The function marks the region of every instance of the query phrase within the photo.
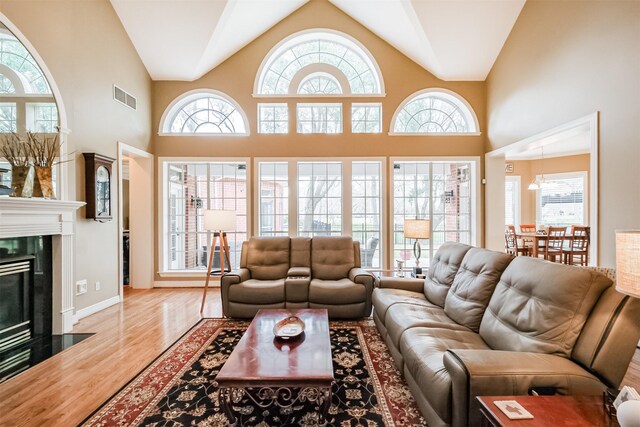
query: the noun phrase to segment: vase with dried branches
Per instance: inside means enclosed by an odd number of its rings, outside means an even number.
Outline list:
[[[33,191],[33,197],[42,197],[51,199],[55,199],[52,176],[52,167],[54,166],[56,157],[59,155],[61,145],[59,141],[58,134],[52,136],[27,132],[27,145],[30,159],[34,167],[35,173]]]
[[[4,134],[4,138],[0,142],[0,156],[5,158],[11,166],[11,179],[12,197],[31,197],[33,192],[33,174],[31,174],[31,164],[29,144],[14,133]]]

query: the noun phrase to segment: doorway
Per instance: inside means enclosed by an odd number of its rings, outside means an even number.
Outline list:
[[[581,225],[590,227],[589,265],[598,265],[598,112],[506,146],[486,154],[486,185],[485,247],[495,250],[503,250],[505,224],[513,225],[517,228],[523,224],[535,224],[537,229],[553,226],[567,227]]]
[[[153,154],[119,142],[118,149],[119,184],[118,188],[119,206],[119,261],[120,271],[119,278],[121,299],[124,295],[124,286],[137,289],[153,288],[154,228]]]

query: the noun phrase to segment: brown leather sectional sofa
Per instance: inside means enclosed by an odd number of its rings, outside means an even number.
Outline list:
[[[374,319],[430,427],[480,425],[480,415],[474,397],[482,395],[524,395],[532,388],[546,387],[558,394],[600,395],[606,387],[617,387],[625,374],[640,336],[640,301],[616,292],[610,279],[592,270],[558,264],[527,257],[517,257],[456,243],[447,243],[438,250],[428,271],[426,280],[382,278],[373,294]]]
[[[360,253],[359,242],[354,242],[349,236],[331,237],[323,237],[310,238],[298,237],[254,237],[243,243],[239,270],[228,273],[221,279],[221,289],[223,312],[226,317],[245,318],[252,318],[260,308],[328,308],[329,318],[357,318],[366,317],[371,314],[371,297],[375,281],[374,275],[360,268]]]

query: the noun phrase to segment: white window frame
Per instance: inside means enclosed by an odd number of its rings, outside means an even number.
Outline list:
[[[391,121],[388,136],[477,136],[481,135],[479,123],[475,110],[467,100],[459,94],[451,90],[443,88],[427,88],[415,92],[404,99],[395,111]],[[398,115],[405,107],[408,104],[418,97],[431,94],[445,98],[456,106],[461,109],[461,113],[465,116],[470,127],[473,126],[475,130],[467,132],[431,133],[394,132],[394,130]]]
[[[470,230],[471,246],[478,246],[478,242],[483,242],[481,218],[481,205],[480,194],[481,190],[480,165],[480,156],[461,156],[459,157],[389,157],[388,163],[389,175],[389,182],[390,196],[388,202],[390,219],[394,214],[394,203],[393,190],[395,186],[393,168],[395,162],[418,162],[422,161],[437,162],[470,162],[472,179],[475,180],[475,184],[471,187],[473,190],[471,195]],[[394,252],[393,248],[394,230],[390,223],[387,223],[387,239],[388,255],[389,259],[387,261],[390,265],[394,265]],[[429,250],[432,250],[432,239],[429,239]],[[428,267],[425,264],[421,267]]]
[[[290,117],[289,104],[285,102],[278,102],[276,103],[257,103],[257,117],[256,115],[257,126],[256,133],[263,135],[285,135],[290,133],[291,120]],[[261,124],[266,122],[261,121],[261,107],[281,108],[285,108],[287,112],[287,132],[261,132]],[[274,123],[274,130],[275,128],[275,123],[282,122],[274,120],[268,123]]]
[[[168,218],[165,214],[166,202],[169,190],[166,181],[166,168],[168,163],[199,163],[224,162],[245,162],[246,166],[247,187],[246,192],[246,218],[247,238],[251,237],[252,233],[251,229],[253,209],[251,207],[252,183],[252,165],[251,158],[247,157],[158,157],[157,162],[157,167],[159,172],[158,187],[159,196],[157,214],[159,219],[157,232],[158,236],[159,251],[158,258],[158,275],[161,277],[171,277],[178,278],[182,277],[199,278],[206,278],[206,270],[168,270],[167,265],[168,247],[166,237],[166,231],[168,228]]]
[[[351,133],[358,134],[381,134],[383,131],[383,110],[382,103],[375,102],[371,102],[361,103],[355,102],[351,104],[351,115],[350,119],[351,123]],[[374,123],[371,121],[364,120],[365,126],[365,132],[354,132],[354,123],[353,112],[354,108],[365,108],[377,107],[379,110],[379,132],[370,132],[366,131],[366,123]]]
[[[515,190],[513,200],[514,204],[513,208],[514,214],[514,225],[518,230],[521,223],[521,207],[522,202],[521,191],[521,177],[516,175],[509,175],[505,177],[505,182],[509,181],[513,182]],[[506,202],[506,196],[505,199]]]
[[[584,221],[584,224],[578,224],[587,226],[590,224],[589,211],[589,186],[588,171],[575,171],[573,172],[568,172],[548,174],[544,173],[544,178],[552,180],[561,179],[582,178],[583,182],[583,194],[582,213]],[[541,190],[536,190],[536,216],[535,218],[537,228],[542,224],[541,213]],[[536,175],[536,178],[539,182],[542,178],[542,175]],[[543,224],[546,226],[549,224]]]
[[[243,108],[229,95],[223,92],[217,90],[204,88],[191,90],[180,95],[171,102],[164,111],[159,124],[158,135],[161,136],[201,137],[243,137],[250,136],[250,124]],[[170,132],[171,125],[176,116],[182,109],[186,105],[196,99],[209,96],[220,98],[234,106],[236,110],[242,117],[245,127],[245,132],[227,133],[192,133]]]
[[[342,103],[296,103],[296,133],[300,135],[340,135],[344,133],[344,109]],[[299,127],[301,123],[300,116],[300,107],[306,108],[309,107],[313,108],[316,107],[330,108],[331,107],[339,107],[341,120],[340,123],[340,128],[338,132],[301,132]],[[312,128],[315,122],[312,120],[311,122]]]
[[[382,226],[380,232],[381,240],[380,249],[382,253],[382,268],[387,269],[391,264],[387,264],[389,257],[387,251],[388,246],[384,239],[389,235],[388,224],[389,201],[387,197],[388,188],[387,183],[387,171],[385,165],[386,157],[311,157],[289,158],[279,157],[275,158],[265,157],[255,157],[252,170],[258,171],[259,163],[264,162],[288,163],[289,189],[288,199],[289,221],[289,236],[298,236],[298,162],[342,162],[342,235],[352,235],[352,163],[357,162],[380,162],[381,182],[381,222]],[[253,219],[254,230],[260,230],[260,219],[259,202],[255,202],[253,208]],[[259,173],[254,173],[253,178],[253,184],[255,188],[259,188]],[[367,242],[361,242],[362,246]]]

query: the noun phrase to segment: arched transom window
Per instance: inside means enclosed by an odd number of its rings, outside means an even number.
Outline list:
[[[42,71],[34,59],[24,46],[12,33],[5,29],[0,29],[0,93],[37,94],[51,94],[51,90]]]
[[[259,95],[279,95],[283,96],[301,94],[327,94],[327,92],[313,92],[313,84],[322,84],[323,88],[339,92],[328,92],[358,95],[383,95],[383,83],[379,68],[370,53],[356,41],[345,35],[334,31],[324,30],[311,30],[292,35],[274,48],[264,60],[257,77],[255,91]],[[299,85],[291,86],[299,81]],[[347,85],[341,85],[342,80]]]
[[[162,122],[161,133],[170,134],[206,134],[210,135],[223,134],[248,135],[248,127],[246,115],[235,101],[221,92],[210,90],[196,90],[183,95],[174,101],[164,114]]]
[[[392,133],[399,134],[445,134],[476,133],[478,129],[476,116],[467,102],[456,94],[442,89],[430,89],[413,94],[402,103],[396,112],[392,121]]]
[[[303,95],[333,95],[342,94],[342,89],[337,79],[330,74],[321,72],[316,72],[305,77],[300,84],[297,93]]]

